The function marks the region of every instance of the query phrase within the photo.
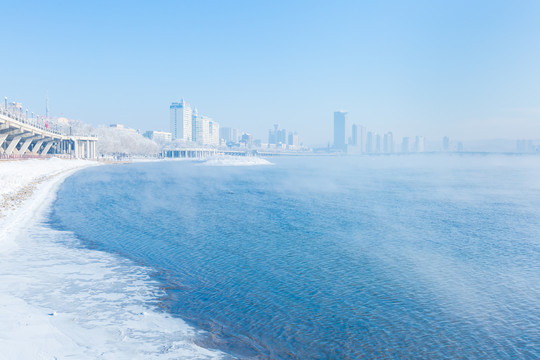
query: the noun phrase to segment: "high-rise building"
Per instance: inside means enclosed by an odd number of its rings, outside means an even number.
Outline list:
[[[408,153],[409,151],[409,137],[404,137],[402,141],[402,147],[401,149],[402,153]]]
[[[288,139],[288,143],[287,143],[289,146],[298,147],[300,144],[298,133],[295,132],[295,133],[290,132],[289,135]]]
[[[373,153],[374,149],[374,133],[370,131],[367,132],[366,143],[366,148],[365,152],[368,153]]]
[[[393,136],[392,132],[387,132],[389,133],[384,134],[384,142],[383,149],[384,153],[393,153],[394,151],[394,145]]]
[[[450,147],[450,140],[448,136],[445,136],[443,139],[443,151],[449,151]]]
[[[358,126],[355,124],[352,125],[352,130],[350,139],[349,144],[353,146],[357,146],[358,144]]]
[[[381,136],[378,134],[376,134],[375,139],[376,139],[375,144],[375,153],[380,153],[381,151]]]
[[[241,131],[239,129],[233,128],[231,132],[231,137],[232,135],[231,141],[235,143],[238,143],[240,139],[241,133]]]
[[[287,144],[287,133],[285,129],[279,129],[279,124],[274,124],[274,128],[269,130],[268,143],[271,144]]]
[[[234,143],[238,141],[234,140],[233,139],[233,129],[229,127],[221,127],[220,130],[220,138],[222,138],[226,143],[228,142],[232,142]]]
[[[361,154],[366,152],[366,148],[367,136],[366,129],[365,127],[360,125],[359,127],[358,142]]]
[[[415,140],[414,149],[415,152],[424,152],[425,146],[425,138],[422,136],[416,136]]]
[[[193,141],[194,141],[201,145],[205,145],[210,143],[210,123],[212,119],[208,117],[201,115],[197,114],[193,116],[194,134]]]
[[[208,137],[209,141],[207,144],[214,146],[219,146],[220,144],[220,135],[219,137],[220,132],[219,123],[210,119],[209,122],[209,133]]]
[[[182,99],[177,103],[173,102],[170,106],[170,127],[173,140],[178,139],[186,141],[191,141],[193,136],[192,122],[193,122],[192,114],[192,110],[189,104]]]
[[[347,133],[348,113],[341,111],[335,111],[334,114],[334,148],[341,150],[346,150],[347,140]]]

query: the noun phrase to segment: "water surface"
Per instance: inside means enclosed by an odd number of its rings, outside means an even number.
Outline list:
[[[88,168],[66,180],[54,205],[50,221],[55,228],[72,231],[84,246],[117,254],[155,270],[155,275],[168,294],[157,302],[164,310],[209,333],[196,341],[205,347],[221,349],[236,357],[257,359],[358,358],[504,358],[540,358],[540,157],[427,155],[421,156],[325,157],[273,157],[274,166],[232,167],[201,166],[190,162],[162,162]]]

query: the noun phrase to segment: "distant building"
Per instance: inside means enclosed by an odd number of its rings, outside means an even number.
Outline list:
[[[443,139],[443,151],[445,151],[445,152],[450,150],[450,140],[448,136],[445,136]]]
[[[239,141],[239,135],[240,131],[238,129],[227,127],[220,127],[220,138],[224,140],[227,143],[238,143]]]
[[[334,148],[341,150],[346,150],[347,140],[347,133],[348,113],[341,111],[335,111],[334,114]]]
[[[462,142],[458,142],[458,147],[457,145],[458,152],[462,152],[464,151],[464,147]]]
[[[404,137],[402,141],[401,148],[402,153],[408,153],[409,151],[409,137]]]
[[[145,137],[158,143],[162,144],[166,143],[171,142],[172,138],[172,134],[170,132],[158,131],[147,131],[142,135]]]
[[[210,120],[209,123],[209,142],[206,144],[214,146],[219,146],[220,144],[220,132],[219,123],[215,121]]]
[[[360,125],[358,128],[358,145],[361,153],[367,152],[366,151],[366,146],[367,136],[366,129],[365,127]]]
[[[416,136],[415,140],[414,151],[417,152],[424,152],[425,148],[425,138],[422,136]]]
[[[170,106],[170,128],[173,140],[178,139],[186,141],[192,141],[193,135],[192,122],[193,124],[192,110],[189,104],[182,99],[177,103],[173,102]]]
[[[394,145],[393,136],[392,132],[387,132],[389,133],[384,134],[384,138],[383,143],[384,141],[383,148],[384,153],[393,153],[394,151]]]
[[[247,146],[249,146],[253,144],[254,138],[253,140],[253,135],[247,133],[243,133],[241,137],[240,142],[244,143]]]
[[[365,152],[368,153],[373,153],[374,149],[374,133],[370,131],[367,132],[366,143],[366,148]]]
[[[296,132],[294,133],[290,132],[288,138],[288,140],[287,145],[291,146],[296,147],[300,146],[300,142],[298,134]]]
[[[350,138],[349,145],[356,146],[358,145],[358,126],[355,124],[353,124],[352,127],[351,137]]]
[[[138,131],[132,128],[125,127],[124,125],[120,124],[112,124],[111,123],[110,128],[114,128],[122,131],[134,133],[138,133],[136,132]]]
[[[196,142],[199,145],[206,145],[219,146],[220,142],[220,136],[219,123],[206,116],[198,114],[197,110],[194,110],[192,117],[192,125],[193,129],[192,134],[192,141]]]
[[[269,130],[268,143],[271,144],[287,144],[287,131],[284,129],[279,129],[279,124],[274,124],[274,128]]]
[[[375,139],[376,139],[375,144],[375,153],[380,153],[381,151],[381,136],[378,134],[376,134]]]
[[[220,138],[224,140],[226,142],[233,142],[232,139],[232,128],[228,127],[223,127],[221,128],[220,129]]]

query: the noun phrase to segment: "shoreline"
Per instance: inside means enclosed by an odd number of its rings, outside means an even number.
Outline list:
[[[17,192],[22,198],[0,218],[0,255],[4,256],[0,267],[0,359],[45,359],[71,357],[82,359],[131,359],[222,358],[224,354],[197,346],[193,340],[200,332],[186,324],[183,320],[158,311],[155,305],[157,297],[162,295],[157,283],[149,275],[151,271],[112,254],[84,248],[71,233],[54,230],[43,223],[62,183],[70,176],[81,170],[97,164],[88,163],[37,177],[20,185]],[[0,176],[3,169],[0,162]]]

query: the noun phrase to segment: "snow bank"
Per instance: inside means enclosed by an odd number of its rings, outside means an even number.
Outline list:
[[[252,156],[215,156],[217,157],[212,157],[204,161],[199,165],[206,166],[250,166],[271,165],[275,165],[263,158]]]
[[[22,204],[25,200],[31,196],[33,192],[39,184],[53,177],[63,173],[84,167],[97,165],[96,162],[85,160],[73,160],[54,158],[49,159],[38,159],[11,161],[0,161],[0,217],[4,216],[8,212],[14,210]]]
[[[16,191],[36,180],[44,176],[53,176],[63,171],[95,164],[96,163],[84,160],[68,160],[55,158],[49,159],[37,159],[13,161],[0,161],[0,195],[5,195]]]
[[[156,310],[149,305],[165,294],[150,277],[150,270],[110,254],[77,246],[79,241],[70,233],[53,230],[44,223],[46,213],[62,181],[78,169],[95,164],[90,162],[53,159],[12,162],[0,162],[0,188],[3,195],[15,194],[35,183],[28,200],[21,202],[16,209],[0,219],[0,345],[0,359],[59,359],[64,358],[87,359],[201,359],[220,358],[223,354],[199,347],[194,342],[197,331],[180,320]]]

